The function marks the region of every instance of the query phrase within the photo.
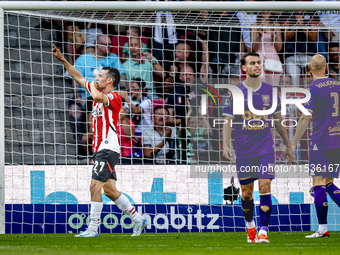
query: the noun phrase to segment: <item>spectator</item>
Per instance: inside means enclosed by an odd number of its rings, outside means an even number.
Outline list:
[[[315,42],[317,41],[318,35],[318,30],[311,28],[318,26],[318,17],[314,15],[308,15],[301,12],[295,12],[291,15],[291,19],[287,21],[284,25],[287,26],[284,33],[285,49],[285,57],[286,73],[292,76],[294,86],[300,86],[300,74],[305,70],[309,63],[311,58],[316,52]],[[305,29],[297,29],[293,27],[296,26],[305,27]]]
[[[89,22],[91,23],[87,23],[87,26],[83,29],[81,29],[81,32],[85,34],[86,38],[86,41],[85,46],[81,51],[80,53],[83,54],[94,52],[96,48],[96,40],[99,35],[103,35],[103,31],[102,27],[105,25]]]
[[[182,73],[178,73],[186,66],[190,66],[193,71],[194,74],[195,72],[195,67],[192,63],[188,63],[188,59],[190,55],[190,52],[191,48],[188,44],[184,43],[181,43],[176,46],[175,57],[175,61],[176,59],[175,65],[170,66],[170,71],[175,73],[177,77],[181,82],[185,82],[185,80]],[[209,67],[209,56],[207,40],[203,40],[199,37],[196,38],[200,41],[200,42],[202,46],[202,54],[201,65],[199,75],[200,78],[203,83],[207,84],[208,73]]]
[[[131,163],[130,162],[128,162],[130,160],[124,160],[124,158],[131,157],[134,155],[135,149],[135,143],[134,139],[135,133],[135,126],[132,120],[130,120],[127,116],[129,110],[124,107],[122,107],[120,111],[120,118],[118,132],[118,137],[119,143],[121,147],[121,152],[120,156],[123,158],[123,162]]]
[[[154,159],[156,164],[167,164],[174,156],[174,152],[170,149],[175,147],[174,145],[176,136],[176,132],[174,128],[167,127],[168,117],[169,113],[166,107],[158,106],[153,109],[153,121],[154,127],[144,130],[142,136],[143,152],[144,158],[150,159]]]
[[[146,95],[146,84],[142,79],[138,78],[131,81],[130,88],[130,96],[124,91],[119,92],[123,100],[125,100],[124,107],[128,110],[128,114],[131,114],[131,119],[136,126],[136,135],[135,139],[138,145],[141,135],[144,130],[153,126],[151,117],[152,113],[152,103],[150,99]]]
[[[165,99],[169,110],[170,116],[175,116],[174,124],[179,125],[187,115],[190,109],[195,116],[197,111],[200,104],[200,99],[201,99],[198,95],[205,93],[203,89],[209,89],[205,86],[205,82],[201,82],[201,79],[197,79],[194,71],[192,67],[188,65],[186,65],[180,70],[180,74],[178,79],[185,84],[175,82],[172,86],[169,84],[172,88]],[[201,76],[206,82],[206,76]]]
[[[260,59],[262,64],[262,80],[267,83],[276,86],[279,84],[280,73],[274,73],[273,71],[265,70],[264,65],[265,59],[272,59],[280,61],[278,53],[282,48],[282,38],[281,29],[276,28],[275,30],[270,28],[266,28],[252,27],[251,31],[252,51],[256,52],[260,55]],[[256,26],[270,27],[274,26],[278,27],[280,25],[277,23],[273,23],[271,20],[271,16],[270,12],[266,11],[262,11],[257,14]]]
[[[142,45],[140,53],[148,53],[147,39],[144,37],[140,37],[139,28],[135,27],[128,27],[127,31],[126,31],[129,38],[135,37],[137,38],[141,38],[141,45]],[[129,43],[130,42],[125,42],[123,46],[121,58],[122,62],[125,62],[129,57],[130,59]]]
[[[188,110],[188,106],[190,105],[190,100],[196,98],[196,91],[197,91],[196,87],[192,86],[194,82],[195,78],[195,74],[193,68],[186,64],[181,71],[178,79],[185,81],[184,85],[180,83],[176,83],[171,77],[168,78],[169,84],[168,82],[167,87],[170,87],[170,91],[165,98],[168,107],[169,115],[175,119],[170,118],[170,123],[176,126],[180,125],[181,121],[184,119],[187,114]],[[173,85],[169,82],[174,81]]]
[[[340,81],[339,72],[339,53],[340,55],[339,48],[339,42],[333,42],[329,43],[328,57],[329,61],[329,67],[328,72],[330,77],[336,80]]]
[[[79,56],[75,62],[75,67],[89,82],[94,81],[103,67],[108,66],[113,67],[118,69],[121,75],[121,80],[126,80],[125,72],[121,63],[117,55],[110,53],[111,40],[108,36],[104,35],[98,35],[97,37],[95,50],[96,51]],[[86,98],[90,98],[90,94],[87,91]],[[85,94],[85,90],[81,88],[83,95]],[[90,102],[92,103],[92,99]]]
[[[155,88],[153,84],[153,71],[155,71],[155,74],[163,80],[164,70],[157,60],[153,57],[151,53],[141,53],[141,43],[140,38],[130,38],[130,45],[129,50],[131,55],[129,59],[124,62],[123,66],[126,72],[127,80],[131,80],[135,78],[140,78],[145,81],[148,92],[148,98],[154,98],[153,92],[155,92]]]
[[[84,28],[84,23],[82,22],[68,21],[66,22],[67,36],[67,47],[66,47],[68,55],[68,61],[73,65],[78,55],[82,51],[85,46],[86,38],[85,34],[80,30]]]
[[[189,123],[190,137],[190,147],[188,144],[188,148],[192,149],[192,154],[194,154],[197,163],[204,164],[210,163],[209,162],[209,150],[211,150],[211,142],[209,141],[212,135],[212,130],[210,125],[206,117],[207,116],[199,116],[195,117],[190,117]]]
[[[78,149],[78,156],[81,157],[87,154],[87,150],[84,150],[83,145],[82,138],[85,132],[88,133],[84,130],[85,128],[85,116],[84,112],[82,108],[82,102],[81,98],[76,98],[69,101],[69,112],[68,110],[69,116],[70,126],[73,133],[76,139],[76,141]],[[92,149],[89,150],[92,152]]]
[[[210,67],[213,73],[217,74],[222,73],[226,74],[230,74],[230,66],[233,66],[237,63],[239,54],[241,49],[241,29],[236,26],[240,23],[238,19],[233,13],[227,12],[219,12],[220,17],[218,21],[224,23],[228,22],[228,27],[223,26],[211,27],[209,30],[209,57],[211,61]]]
[[[169,95],[170,92],[175,89],[175,74],[168,71],[165,71],[165,76],[162,88],[161,92],[160,90],[161,98],[164,100],[166,100]]]
[[[142,52],[148,53],[147,47],[148,43],[148,39],[146,37],[142,36],[141,35],[140,27],[126,26],[125,31],[126,35],[122,35],[114,36],[112,39],[112,53],[114,53],[120,57],[122,62],[126,61],[126,58],[129,58],[129,38],[134,37],[141,37],[142,45]]]

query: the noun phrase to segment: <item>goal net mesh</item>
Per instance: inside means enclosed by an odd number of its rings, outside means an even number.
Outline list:
[[[262,68],[261,80],[280,88],[304,88],[313,80],[307,68],[311,57],[318,52],[327,58],[329,76],[339,81],[339,49],[340,15],[338,11],[227,12],[159,11],[93,11],[21,11],[5,13],[4,39],[5,45],[5,134],[6,233],[47,233],[84,231],[88,222],[90,196],[89,187],[93,167],[92,152],[91,98],[70,76],[59,61],[51,55],[52,44],[56,45],[68,61],[72,64],[90,81],[95,80],[102,67],[109,65],[119,69],[122,78],[117,88],[123,97],[123,109],[120,115],[118,134],[122,149],[119,163],[116,167],[118,189],[125,194],[141,213],[150,218],[151,224],[147,231],[159,232],[184,231],[244,231],[244,221],[239,197],[230,205],[224,205],[224,188],[230,187],[233,176],[235,188],[240,187],[235,170],[235,161],[228,161],[223,157],[222,116],[224,106],[228,104],[230,93],[224,85],[237,85],[246,78],[239,61],[246,52],[257,51],[262,59],[275,59],[281,63],[282,71],[276,72]],[[284,156],[285,146],[277,131],[272,128],[276,163],[282,171],[272,183],[272,199],[274,206],[270,227],[275,231],[316,229],[317,223],[313,199],[309,192],[312,182],[307,173],[298,176],[286,169]],[[132,232],[131,221],[123,215],[113,202],[103,195],[104,207],[100,231],[117,233]],[[309,139],[312,131],[309,127],[295,151],[295,169],[302,169],[308,161]],[[290,141],[294,135],[296,122],[302,114],[295,106],[288,106],[285,118]],[[340,230],[339,208],[329,199],[329,224],[331,230]],[[255,204],[259,203],[258,186],[256,182],[254,194]],[[294,93],[289,98],[300,98],[305,96]],[[254,217],[259,221],[258,206]],[[165,133],[171,131],[169,137],[164,140]]]

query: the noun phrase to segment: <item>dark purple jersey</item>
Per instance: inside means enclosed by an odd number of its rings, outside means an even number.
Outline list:
[[[223,115],[233,117],[233,123],[235,142],[235,151],[237,159],[242,159],[256,157],[267,154],[274,153],[274,144],[271,132],[272,121],[270,115],[257,115],[250,112],[248,105],[247,87],[242,83],[236,86],[241,89],[244,95],[245,101],[244,103],[245,107],[245,111],[244,115],[233,115],[233,98],[231,92],[229,92],[224,107]],[[271,108],[273,99],[272,85],[262,82],[260,86],[256,91],[253,91],[253,105],[256,110],[267,110]],[[281,112],[280,101],[278,97],[278,104],[274,113]]]
[[[331,149],[340,148],[340,125],[339,106],[340,84],[339,82],[331,78],[316,78],[308,87],[311,94],[311,100],[304,105],[306,109],[310,110],[312,112],[313,130],[311,138],[310,146],[310,150],[326,150]]]

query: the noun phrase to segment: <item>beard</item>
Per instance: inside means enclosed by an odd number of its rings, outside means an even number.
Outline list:
[[[257,78],[262,74],[257,75],[257,74],[254,73],[256,72],[251,72],[253,73],[248,73],[248,75],[252,78]]]

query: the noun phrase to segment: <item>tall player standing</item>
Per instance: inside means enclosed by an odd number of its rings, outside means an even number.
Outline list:
[[[106,196],[110,198],[123,212],[130,216],[134,223],[134,232],[131,236],[139,236],[148,223],[134,208],[126,196],[117,190],[116,185],[116,176],[115,167],[119,158],[120,147],[118,142],[117,131],[118,120],[122,102],[120,95],[113,90],[117,86],[120,80],[120,75],[117,69],[110,67],[104,67],[95,81],[89,82],[63,57],[59,49],[53,45],[52,54],[61,61],[72,78],[91,94],[93,101],[92,111],[93,131],[93,155],[94,163],[90,188],[91,198],[91,203],[90,224],[87,230],[75,237],[98,237],[98,229],[103,205],[101,191],[103,189]]]
[[[340,206],[340,191],[338,187],[334,185],[333,180],[339,176],[340,152],[339,105],[340,83],[334,79],[326,77],[325,74],[327,67],[325,58],[322,55],[318,54],[313,56],[310,62],[309,68],[314,80],[308,87],[311,94],[311,98],[309,102],[305,104],[305,108],[312,113],[313,129],[310,143],[309,154],[309,171],[313,178],[314,201],[320,229],[311,235],[305,237],[310,238],[329,237],[327,222],[328,205],[326,191],[338,206]],[[301,138],[310,122],[311,116],[303,114],[298,123],[291,145],[294,152],[298,142]]]
[[[273,86],[260,81],[259,77],[261,73],[261,62],[258,54],[253,52],[245,55],[241,61],[241,67],[246,73],[246,80],[236,86],[241,89],[245,98],[245,114],[233,116],[233,98],[230,92],[228,96],[223,113],[226,121],[223,127],[223,154],[227,160],[231,160],[231,150],[229,144],[232,128],[230,124],[233,118],[234,128],[236,163],[238,176],[242,191],[242,207],[245,218],[248,237],[247,242],[256,242],[269,243],[267,236],[268,227],[272,208],[271,193],[271,181],[275,178],[274,167],[275,162],[274,149],[274,144],[271,132],[271,125],[270,116],[264,115],[255,115],[250,112],[247,102],[248,98],[247,94],[248,90],[252,90],[253,104],[254,108],[260,110],[268,110],[271,106],[273,101],[272,94]],[[286,129],[281,125],[282,117],[280,111],[280,105],[278,105],[273,115],[275,120],[275,125],[279,133],[287,146],[286,155],[291,163],[293,155],[292,156],[291,146]],[[258,179],[259,184],[260,202],[260,229],[258,237],[257,236],[255,223],[253,219],[253,212],[254,208],[253,195],[254,181]],[[259,172],[254,172],[246,171],[246,167],[258,167]],[[242,124],[250,120],[253,127]],[[262,171],[261,167],[265,166],[270,171]]]

